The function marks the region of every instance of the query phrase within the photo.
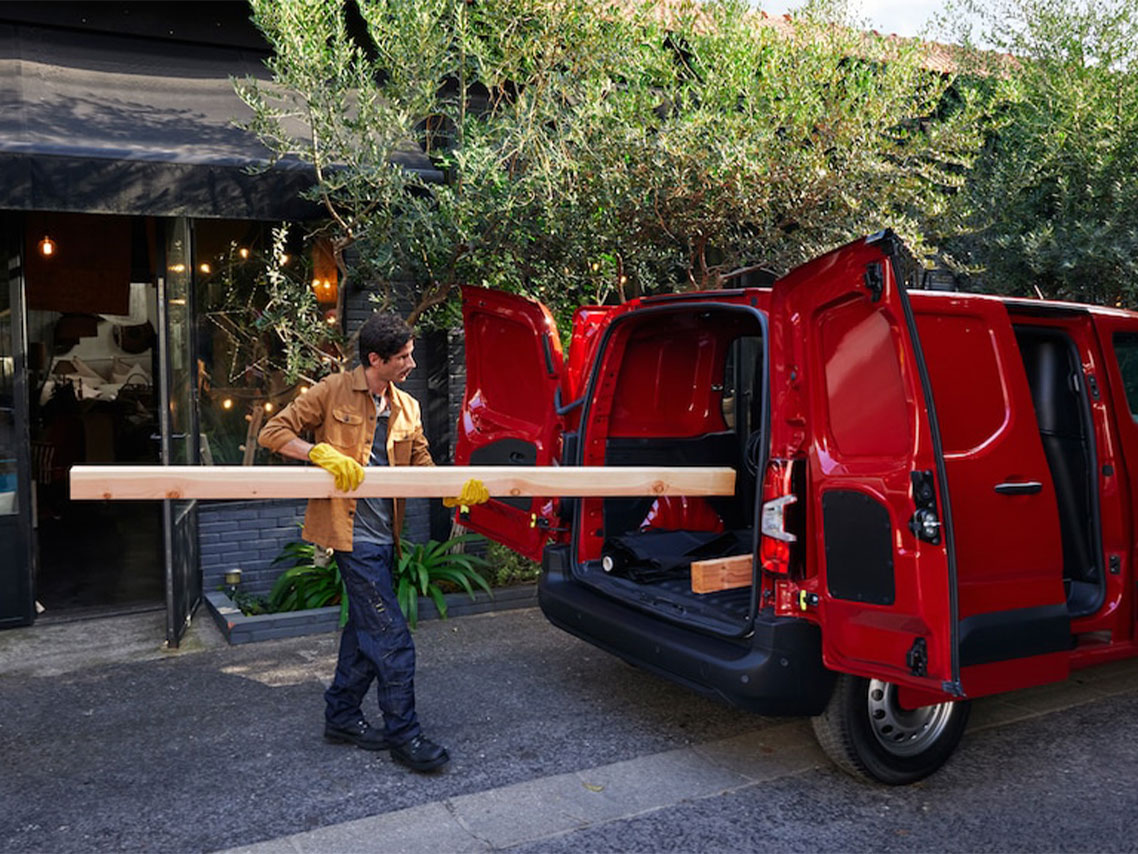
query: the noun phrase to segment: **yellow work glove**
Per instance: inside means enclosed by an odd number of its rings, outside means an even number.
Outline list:
[[[310,460],[332,474],[334,478],[337,489],[345,492],[357,489],[364,479],[365,470],[357,461],[340,452],[327,443],[319,443],[311,448],[308,455]]]
[[[488,501],[490,497],[488,490],[479,479],[473,478],[465,481],[459,496],[452,498],[448,497],[443,499],[444,506],[450,508],[459,507],[460,513],[468,513],[470,505],[482,504]]]

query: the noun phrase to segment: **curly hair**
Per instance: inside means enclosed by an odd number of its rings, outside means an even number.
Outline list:
[[[358,340],[360,362],[366,367],[369,363],[368,354],[374,352],[383,360],[388,360],[401,350],[413,336],[413,332],[401,317],[393,313],[376,312],[359,329]]]

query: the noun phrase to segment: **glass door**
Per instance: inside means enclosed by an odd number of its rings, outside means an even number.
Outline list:
[[[0,243],[0,261],[6,261],[6,275],[0,285],[0,541],[4,546],[0,551],[0,628],[31,624],[35,615],[32,581],[32,506],[28,432],[26,340],[22,265],[19,250],[6,252]]]
[[[165,274],[158,279],[160,412],[161,454],[164,465],[200,465],[197,416],[197,377],[192,318],[193,305],[192,230],[189,219],[179,218],[170,222],[166,237]],[[165,554],[167,620],[167,645],[173,647],[178,645],[202,594],[198,544],[197,502],[192,500],[165,500],[163,510]]]

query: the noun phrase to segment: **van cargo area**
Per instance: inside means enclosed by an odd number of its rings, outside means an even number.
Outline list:
[[[688,303],[649,306],[613,321],[602,344],[589,383],[577,452],[580,465],[633,466],[728,466],[737,470],[735,495],[720,497],[581,498],[574,527],[575,576],[603,592],[671,620],[725,635],[742,635],[749,630],[757,606],[753,584],[705,593],[692,591],[690,566],[693,561],[754,553],[755,485],[766,451],[765,316],[750,306]]]

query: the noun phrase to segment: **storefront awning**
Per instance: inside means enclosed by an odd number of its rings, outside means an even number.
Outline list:
[[[297,196],[311,181],[311,172],[300,163],[281,164],[258,174],[250,169],[267,161],[267,151],[250,135],[233,124],[251,114],[232,89],[231,76],[267,77],[262,55],[251,50],[9,23],[0,24],[0,209],[280,220],[319,216],[321,211]],[[432,180],[442,179],[426,157],[412,150],[394,160]]]

